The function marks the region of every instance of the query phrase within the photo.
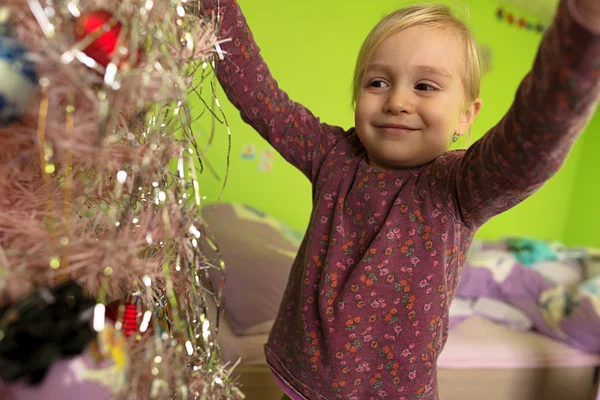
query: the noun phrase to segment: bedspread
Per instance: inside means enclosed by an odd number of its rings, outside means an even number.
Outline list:
[[[554,339],[565,342],[574,347],[587,352],[600,353],[600,276],[591,277],[575,285],[567,286],[555,283],[537,270],[522,265],[508,252],[495,250],[474,252],[469,258],[464,268],[455,296],[459,298],[468,299],[487,298],[506,303],[516,308],[528,317],[535,330]]]

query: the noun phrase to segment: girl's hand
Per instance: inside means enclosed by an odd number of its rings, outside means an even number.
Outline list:
[[[584,23],[595,32],[600,33],[600,0],[572,0],[579,17],[583,20],[582,22]]]

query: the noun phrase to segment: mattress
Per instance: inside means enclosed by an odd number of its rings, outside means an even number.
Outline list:
[[[600,364],[600,356],[583,352],[533,332],[515,332],[506,327],[481,318],[473,317],[451,329],[447,343],[438,360],[438,375],[440,399],[445,400],[528,400],[563,400],[567,399],[594,400],[596,395],[596,366]],[[217,338],[225,361],[234,363],[241,359],[241,363],[233,375],[239,379],[247,400],[279,400],[282,394],[266,364],[263,347],[268,338],[267,334],[243,336],[234,335],[225,318],[221,320]],[[214,303],[207,298],[210,318],[214,321]]]
[[[486,368],[588,367],[600,366],[600,355],[585,353],[569,346],[531,331],[525,332],[518,332],[482,318],[473,317],[452,328],[445,346],[438,360],[439,368],[465,369]],[[233,333],[225,318],[221,318],[218,334],[218,342],[225,360],[234,363],[241,358],[241,365],[265,365],[264,346],[268,338],[268,334],[238,336]],[[215,320],[215,306],[211,299],[207,299],[210,319]]]
[[[473,317],[452,328],[445,347],[441,353],[438,362],[438,368],[520,368],[559,367],[592,367],[600,365],[600,355],[587,353],[578,350],[565,344],[531,331],[521,332],[512,330],[502,325],[477,317]]]

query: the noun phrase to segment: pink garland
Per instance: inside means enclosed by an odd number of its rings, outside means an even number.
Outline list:
[[[183,132],[190,132],[186,99],[188,90],[197,75],[192,63],[209,61],[218,42],[213,21],[205,21],[186,8],[183,18],[167,1],[155,1],[151,9],[145,8],[146,0],[83,0],[78,3],[79,12],[107,9],[129,30],[120,44],[130,49],[145,47],[141,59],[135,65],[121,66],[114,77],[118,85],[106,84],[106,71],[101,67],[90,68],[77,60],[63,63],[64,55],[77,46],[72,36],[74,20],[64,2],[40,3],[36,1],[8,0],[19,40],[30,49],[38,67],[39,76],[48,84],[19,122],[0,129],[0,304],[10,304],[40,285],[50,285],[67,277],[75,279],[93,295],[105,300],[125,298],[138,291],[149,308],[172,287],[171,305],[177,304],[180,323],[170,331],[177,343],[192,342],[194,351],[192,355],[168,345],[155,346],[157,338],[151,336],[138,343],[131,342],[129,374],[142,399],[158,379],[163,383],[159,398],[172,398],[178,382],[184,382],[193,394],[212,393],[213,398],[238,398],[237,389],[227,382],[228,372],[218,368],[202,368],[217,349],[213,333],[203,340],[204,301],[193,296],[194,290],[202,296],[204,289],[195,282],[205,266],[196,239],[206,230],[200,217],[194,184],[194,143],[176,138]],[[36,5],[54,10],[47,22],[35,18],[31,7]],[[163,368],[158,376],[149,373],[156,355],[173,368]],[[167,167],[174,159],[184,166],[180,173]],[[48,36],[43,30],[52,27],[56,35]],[[47,116],[42,127],[45,109],[47,103]]]

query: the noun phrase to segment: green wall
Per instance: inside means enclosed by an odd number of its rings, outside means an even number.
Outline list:
[[[600,111],[589,125],[580,144],[582,148],[574,188],[569,206],[569,217],[565,228],[564,239],[565,243],[572,245],[585,245],[600,248],[600,233],[598,229],[600,225],[600,161],[597,154],[600,149]]]
[[[366,1],[362,0],[260,0],[239,0],[269,67],[282,88],[295,100],[305,105],[325,121],[348,128],[352,126],[353,114],[350,104],[350,85],[355,59],[363,39],[380,18],[406,2],[395,0]],[[261,158],[269,159],[269,146],[249,127],[244,124],[219,88],[217,94],[230,124],[232,146],[227,186],[219,199],[246,203],[264,210],[299,229],[305,229],[310,212],[311,189],[307,180],[277,155],[267,165],[268,172],[261,169]],[[540,238],[586,243],[587,235],[575,221],[587,218],[582,209],[576,220],[570,217],[573,207],[590,207],[593,190],[585,186],[587,172],[594,169],[588,154],[581,154],[584,142],[580,141],[560,173],[535,195],[514,209],[492,220],[481,229],[479,238],[494,239],[510,234],[526,235]],[[483,109],[473,128],[473,141],[481,136],[502,117],[510,105],[519,82],[531,66],[541,35],[500,22],[496,17],[497,2],[492,0],[471,0],[468,6],[455,7],[468,22],[480,43],[490,48],[492,53],[492,70],[484,79],[482,93]],[[226,128],[218,125],[215,137],[205,158],[217,175],[217,180],[207,167],[201,177],[201,187],[207,203],[218,201],[225,173],[228,139]],[[210,124],[208,118],[201,118],[194,126],[203,144],[208,142]],[[249,145],[255,146],[255,158],[251,160],[240,157]],[[198,100],[192,99],[197,111],[201,107]],[[600,141],[596,138],[583,138],[590,141]]]

